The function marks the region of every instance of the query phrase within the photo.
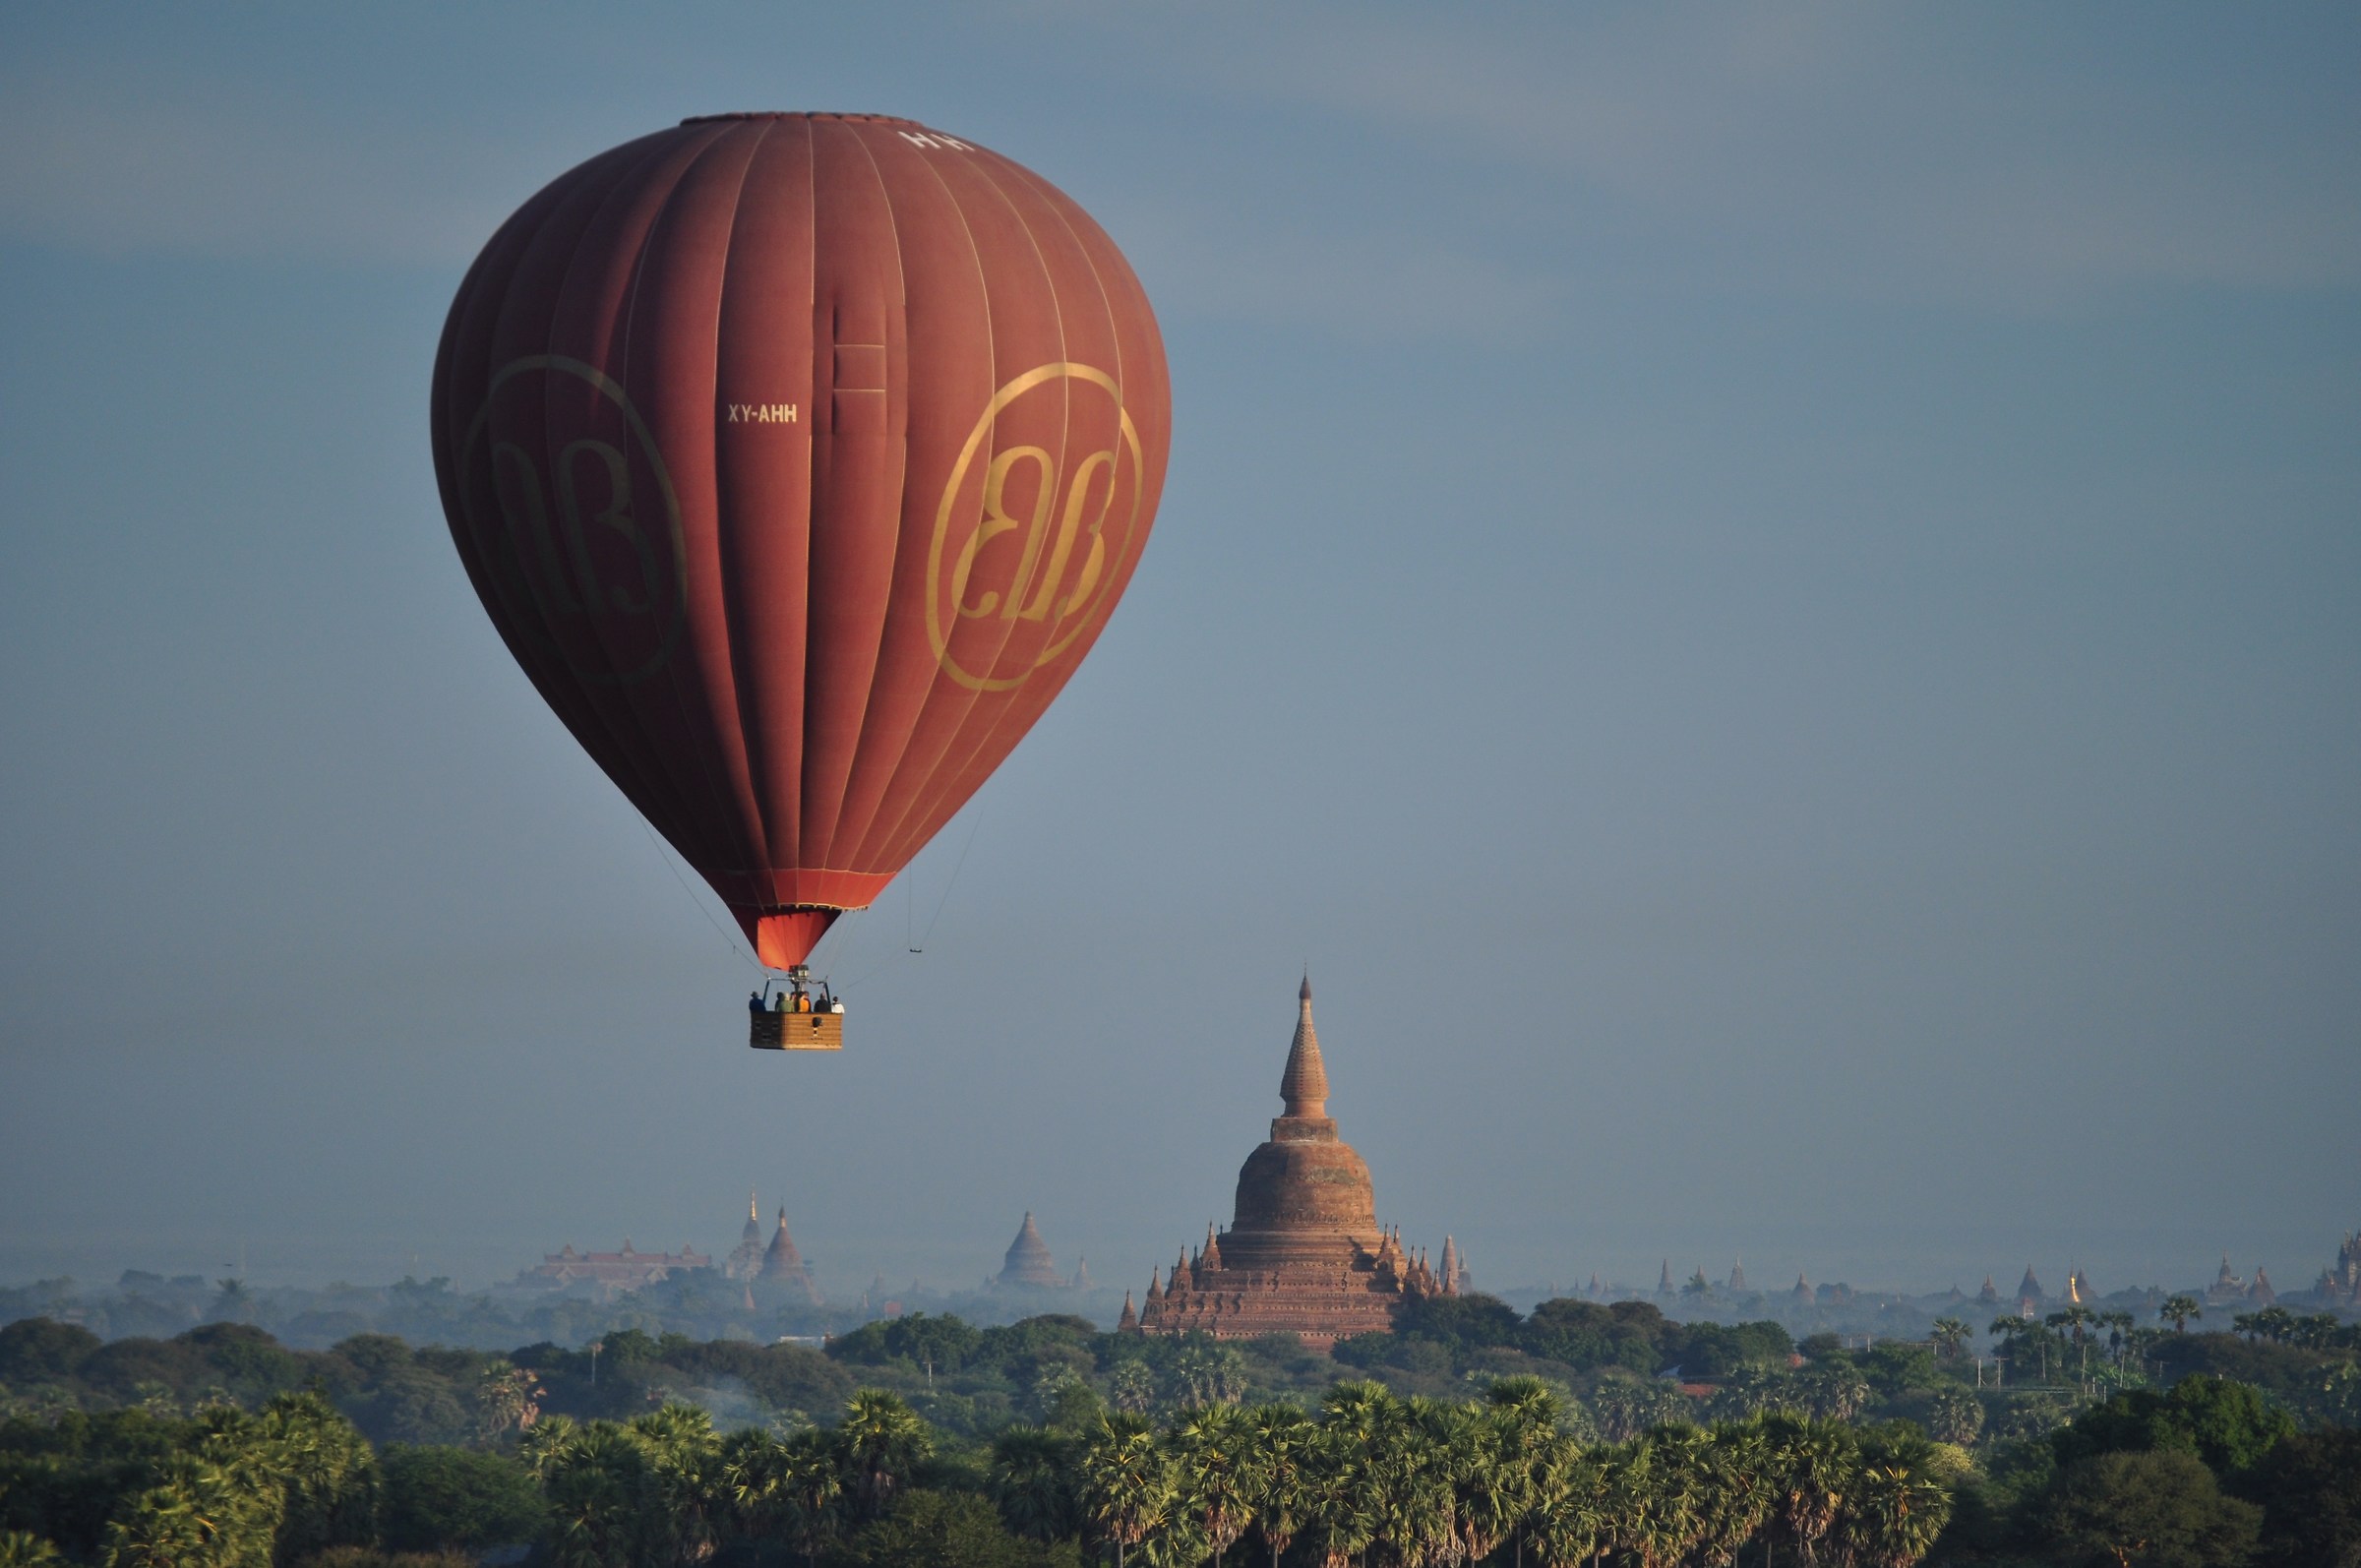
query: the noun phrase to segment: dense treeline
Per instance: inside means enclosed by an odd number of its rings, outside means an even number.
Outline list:
[[[2361,1431],[2303,1431],[2254,1389],[2204,1377],[2116,1397],[2044,1439],[2007,1442],[1978,1460],[1903,1422],[1851,1426],[1786,1411],[1708,1425],[1671,1421],[1618,1444],[1569,1434],[1555,1394],[1538,1378],[1511,1377],[1460,1402],[1399,1397],[1373,1381],[1334,1383],[1315,1405],[1212,1401],[1150,1419],[1105,1409],[1047,1423],[1012,1423],[979,1446],[947,1441],[893,1394],[861,1389],[829,1427],[720,1432],[704,1411],[671,1404],[625,1421],[543,1417],[483,1448],[393,1447],[379,1454],[317,1394],[280,1395],[253,1414],[222,1406],[180,1419],[137,1409],[0,1422],[0,1565],[26,1568],[60,1556],[100,1568],[384,1568],[389,1553],[443,1554],[528,1541],[547,1568],[736,1568],[974,1564],[997,1568],[1111,1561],[1399,1565],[1612,1562],[1654,1568],[1770,1559],[1897,1568],[1927,1558],[1959,1563],[2344,1564],[2361,1552]]]
[[[2168,1335],[2179,1363],[2238,1362],[2263,1386],[2193,1373],[2166,1387],[1984,1389],[1954,1336],[1851,1351],[1823,1336],[1792,1347],[1776,1327],[1669,1324],[1645,1306],[1554,1302],[1527,1318],[1475,1297],[1413,1316],[1395,1342],[1348,1341],[1335,1361],[1288,1341],[1139,1340],[1056,1316],[986,1329],[924,1313],[878,1322],[816,1350],[619,1333],[579,1352],[533,1345],[504,1357],[360,1335],[325,1353],[289,1352],[253,1328],[219,1323],[163,1341],[115,1341],[37,1319],[0,1329],[0,1568],[23,1568],[51,1552],[99,1568],[383,1568],[382,1557],[530,1543],[547,1568],[770,1568],[773,1563],[1181,1561],[1399,1564],[1602,1560],[1650,1565],[1773,1560],[1872,1563],[2282,1562],[2361,1562],[2361,1440],[2314,1389],[2354,1377],[2350,1352],[2261,1332]],[[2098,1355],[2117,1378],[2160,1358]]]
[[[1369,1381],[1334,1384],[1316,1408],[1214,1402],[1183,1409],[1162,1423],[1111,1411],[1074,1425],[1011,1424],[980,1452],[944,1452],[936,1433],[895,1395],[857,1391],[834,1425],[782,1435],[753,1427],[723,1436],[702,1411],[671,1405],[624,1422],[541,1418],[504,1452],[393,1448],[382,1463],[319,1395],[281,1395],[254,1416],[223,1407],[178,1422],[137,1411],[10,1423],[0,1441],[0,1493],[18,1559],[49,1546],[101,1568],[266,1568],[310,1562],[340,1545],[450,1549],[534,1537],[557,1568],[671,1568],[720,1557],[751,1563],[786,1553],[849,1564],[1078,1562],[1085,1549],[1149,1563],[1209,1561],[1249,1540],[1273,1561],[1479,1562],[1503,1549],[1544,1562],[1582,1563],[1604,1551],[1653,1563],[1718,1559],[1758,1537],[1849,1563],[1909,1565],[1940,1534],[1965,1458],[1904,1428],[1862,1430],[1783,1415],[1709,1429],[1667,1424],[1624,1445],[1583,1444],[1560,1431],[1552,1392],[1527,1377],[1494,1382],[1480,1401],[1406,1400]]]

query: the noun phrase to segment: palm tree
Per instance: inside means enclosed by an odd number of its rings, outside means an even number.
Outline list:
[[[2078,1377],[2088,1376],[2086,1328],[2096,1320],[2096,1314],[2088,1306],[2078,1302],[2048,1316],[2044,1321],[2053,1330],[2064,1328],[2071,1330],[2071,1340],[2078,1358]]]
[[[1848,1421],[1867,1405],[1871,1392],[1866,1379],[1847,1359],[1835,1357],[1814,1364],[1803,1372],[1798,1379],[1804,1398],[1814,1416],[1832,1421]]]
[[[1924,1420],[1928,1435],[1939,1441],[1965,1445],[1972,1442],[1982,1427],[1984,1416],[1982,1403],[1964,1386],[1955,1383],[1936,1388],[1928,1394]]]
[[[1511,1416],[1530,1442],[1556,1432],[1560,1411],[1557,1395],[1548,1382],[1539,1376],[1521,1374],[1493,1379],[1485,1385],[1485,1399],[1490,1406]]]
[[[627,1429],[644,1448],[661,1504],[658,1519],[662,1552],[678,1565],[699,1563],[716,1549],[727,1490],[721,1472],[721,1444],[707,1413],[697,1407],[670,1404],[632,1420]]]
[[[992,1497],[1010,1531],[1045,1543],[1076,1533],[1080,1524],[1078,1502],[1073,1491],[1074,1458],[1072,1441],[1066,1433],[1017,1422],[997,1433],[989,1449],[988,1483]]]
[[[577,1438],[578,1426],[573,1417],[558,1413],[540,1419],[520,1437],[516,1455],[538,1481],[546,1481],[551,1470],[565,1450]]]
[[[1774,1503],[1771,1445],[1758,1422],[1716,1425],[1710,1432],[1704,1458],[1707,1482],[1700,1505],[1700,1554],[1706,1562],[1732,1563],[1740,1547],[1759,1531],[1769,1517]]]
[[[1528,1529],[1540,1559],[1550,1568],[1571,1568],[1590,1561],[1604,1551],[1609,1533],[1607,1474],[1601,1462],[1568,1439],[1554,1439],[1541,1455],[1535,1467],[1534,1509]],[[1520,1568],[1525,1537],[1517,1537]]]
[[[1366,1447],[1374,1444],[1382,1434],[1405,1418],[1405,1407],[1384,1384],[1369,1380],[1349,1380],[1333,1383],[1320,1400],[1322,1429],[1348,1436]]]
[[[660,1536],[661,1491],[651,1471],[646,1446],[623,1426],[602,1420],[585,1423],[549,1456],[544,1490],[551,1511],[553,1555],[561,1568],[637,1568],[651,1556],[650,1547]]]
[[[1601,1378],[1589,1398],[1601,1431],[1611,1442],[1631,1441],[1654,1426],[1684,1418],[1690,1411],[1685,1397],[1662,1381],[1619,1375]]]
[[[513,1431],[520,1434],[531,1427],[539,1417],[539,1403],[546,1391],[535,1372],[497,1361],[482,1374],[476,1395],[483,1414],[484,1435],[494,1443]]]
[[[1146,1423],[1126,1415],[1104,1416],[1085,1446],[1079,1469],[1082,1513],[1099,1535],[1117,1546],[1117,1568],[1122,1568],[1124,1553],[1161,1526],[1170,1513],[1174,1496],[1166,1460]]]
[[[1269,1549],[1274,1568],[1302,1527],[1309,1506],[1316,1427],[1303,1413],[1291,1405],[1274,1404],[1255,1408],[1249,1421],[1253,1490],[1251,1501],[1252,1526]]]
[[[1666,1455],[1644,1439],[1621,1445],[1604,1455],[1605,1531],[1602,1547],[1635,1560],[1641,1568],[1659,1568],[1674,1560],[1687,1544],[1692,1523],[1683,1513],[1688,1500],[1682,1478],[1665,1475]]]
[[[1383,1547],[1392,1561],[1408,1568],[1422,1568],[1456,1542],[1453,1525],[1454,1501],[1445,1441],[1439,1433],[1437,1414],[1433,1402],[1416,1397],[1401,1403],[1400,1417],[1383,1423],[1370,1449],[1368,1505],[1374,1521],[1374,1544]]]
[[[855,1518],[865,1522],[883,1515],[897,1487],[933,1451],[932,1429],[899,1397],[877,1389],[858,1390],[848,1403],[845,1416],[833,1432],[834,1447],[854,1504]]]
[[[1708,1408],[1721,1420],[1748,1420],[1773,1411],[1802,1412],[1805,1404],[1801,1381],[1784,1372],[1775,1372],[1759,1364],[1747,1362],[1730,1371]]]
[[[1333,1417],[1317,1426],[1307,1455],[1305,1524],[1321,1546],[1324,1568],[1343,1568],[1366,1552],[1375,1539],[1378,1520],[1368,1502],[1373,1488],[1369,1445]]]
[[[2123,1310],[2109,1310],[2098,1314],[2097,1321],[2108,1329],[2108,1345],[2111,1359],[2119,1366],[2122,1362],[2123,1355],[2136,1321],[2131,1312]]]
[[[0,1531],[0,1568],[50,1568],[63,1562],[62,1555],[54,1544],[43,1538],[22,1531]]]
[[[237,1539],[241,1523],[235,1485],[224,1472],[187,1455],[176,1455],[158,1467],[158,1483],[136,1495],[106,1528],[100,1557],[102,1568],[186,1568],[253,1558],[252,1548]]]
[[[1987,1329],[1995,1340],[1995,1358],[2003,1363],[2022,1380],[2021,1363],[2024,1346],[2033,1334],[2038,1333],[2038,1326],[2029,1320],[2019,1316],[2004,1315],[1994,1318]]]
[[[1973,1331],[1967,1322],[1955,1316],[1945,1316],[1934,1321],[1930,1336],[1940,1357],[1945,1359],[1955,1359],[1962,1354]]]
[[[268,1403],[255,1425],[261,1440],[271,1446],[284,1495],[273,1552],[280,1561],[301,1561],[331,1546],[367,1544],[376,1531],[380,1477],[376,1456],[363,1435],[317,1391],[282,1394]]]
[[[1143,1361],[1134,1358],[1121,1361],[1108,1377],[1110,1401],[1117,1410],[1134,1414],[1145,1414],[1155,1406],[1156,1382],[1155,1375]]]
[[[1209,1342],[1184,1344],[1173,1357],[1173,1374],[1180,1391],[1180,1404],[1190,1408],[1217,1403],[1238,1401],[1244,1393],[1245,1363],[1242,1355],[1235,1347]]]
[[[1846,1509],[1843,1538],[1853,1559],[1868,1568],[1912,1568],[1931,1548],[1951,1515],[1950,1489],[1919,1465],[1875,1465],[1862,1471]]]
[[[1820,1542],[1827,1538],[1849,1494],[1858,1470],[1858,1451],[1850,1432],[1840,1423],[1777,1417],[1765,1420],[1765,1434],[1771,1448],[1768,1467],[1772,1497],[1770,1520],[1777,1533],[1808,1558],[1815,1557]]]
[[[1194,1520],[1210,1548],[1210,1559],[1216,1563],[1251,1521],[1259,1484],[1253,1470],[1255,1455],[1251,1418],[1239,1406],[1213,1402],[1183,1414],[1167,1435],[1177,1506]]]
[[[1456,1405],[1449,1407],[1441,1435],[1445,1445],[1445,1462],[1453,1492],[1453,1527],[1464,1562],[1481,1562],[1515,1532],[1531,1510],[1534,1491],[1532,1462],[1539,1443],[1528,1426],[1507,1410],[1489,1406]]]
[[[2166,1297],[2156,1308],[2158,1320],[2172,1322],[2176,1332],[2185,1332],[2186,1321],[2193,1319],[2202,1319],[2204,1313],[2202,1305],[2196,1297],[2187,1294],[2176,1294]]]
[[[817,1550],[834,1532],[842,1490],[841,1471],[827,1433],[812,1428],[780,1441],[758,1431],[737,1434],[723,1464],[724,1478],[747,1536],[758,1539],[776,1530],[788,1536],[811,1563],[816,1563]]]
[[[2276,1344],[2295,1331],[2295,1314],[2282,1306],[2268,1306],[2259,1312],[2245,1315],[2232,1325],[2245,1334]]]

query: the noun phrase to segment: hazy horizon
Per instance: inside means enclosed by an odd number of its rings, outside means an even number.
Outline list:
[[[214,1270],[244,1243],[251,1277],[502,1279],[560,1245],[728,1248],[751,1182],[829,1285],[981,1279],[1032,1208],[1062,1268],[1134,1285],[1228,1212],[1238,1166],[1273,1116],[1299,973],[1309,965],[1342,1132],[1371,1164],[1380,1217],[1430,1247],[1455,1235],[1484,1289],[1689,1271],[1934,1290],[2085,1267],[2103,1290],[2209,1279],[2218,1256],[2303,1289],[2361,1218],[2361,18],[2348,8],[1674,11],[1034,4],[967,8],[683,6],[660,20],[443,5],[311,13],[27,8],[0,19],[0,447],[11,569],[0,576],[0,1279]],[[881,902],[821,953],[852,1006],[843,1055],[782,1059],[742,1045],[750,959],[523,681],[468,588],[436,501],[426,381],[444,312],[475,248],[542,182],[606,147],[690,114],[765,106],[905,113],[1024,162],[1091,211],[1136,267],[1167,335],[1175,396],[1172,473],[1154,538],[1098,649],[1030,739]]]

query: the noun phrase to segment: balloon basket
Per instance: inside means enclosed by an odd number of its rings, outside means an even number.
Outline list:
[[[840,1051],[842,1047],[843,1008],[822,980],[815,993],[809,968],[800,964],[788,969],[784,990],[772,995],[772,982],[767,982],[750,1013],[750,1049],[780,1051]]]
[[[765,1012],[750,1014],[750,1049],[776,1051],[841,1051],[844,1014],[833,1012]]]

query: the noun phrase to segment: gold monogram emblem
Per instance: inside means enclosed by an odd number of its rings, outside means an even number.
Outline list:
[[[941,669],[973,691],[1010,691],[1066,650],[1103,609],[1108,590],[1135,546],[1144,476],[1139,437],[1113,378],[1091,366],[1061,361],[1027,371],[999,390],[971,430],[942,493],[928,560],[928,631]],[[1043,445],[1014,444],[993,452],[982,475],[980,511],[960,504],[975,465],[1004,415],[1028,396],[1055,397],[1066,397],[1064,428],[1107,430],[1114,444],[1085,453],[1063,473],[1054,452]],[[999,635],[959,637],[961,623],[997,623]],[[1105,401],[1099,410],[1075,408],[1084,398]]]
[[[686,550],[678,498],[654,438],[619,384],[593,366],[556,354],[514,359],[496,374],[461,445],[458,489],[494,591],[513,608],[508,626],[544,654],[559,657],[589,685],[636,684],[665,666],[687,619]],[[515,614],[529,603],[535,616]]]

